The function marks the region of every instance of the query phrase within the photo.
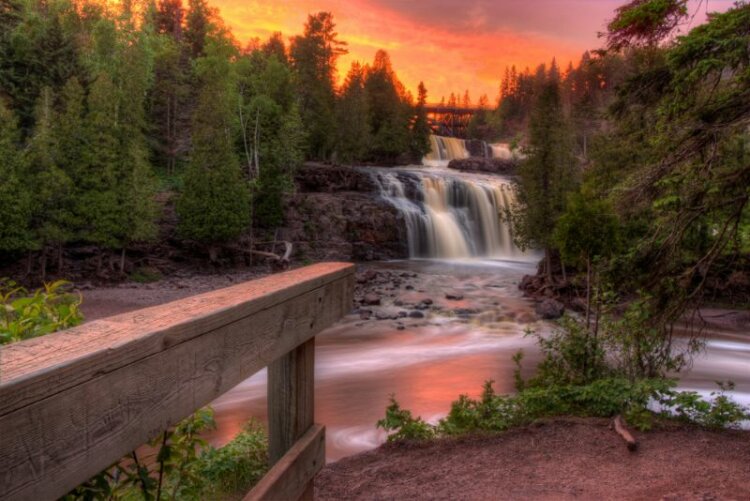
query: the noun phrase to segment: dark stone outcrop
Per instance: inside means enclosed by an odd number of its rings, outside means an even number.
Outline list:
[[[353,260],[357,261],[380,260],[408,257],[408,240],[406,234],[406,225],[400,212],[380,197],[376,184],[369,173],[350,167],[343,167],[320,164],[305,164],[296,173],[297,192],[285,200],[285,226],[278,231],[278,239],[292,242],[294,246],[294,260]]]
[[[517,168],[517,161],[505,159],[497,158],[470,157],[463,159],[454,159],[449,162],[448,168],[464,172],[477,172],[504,175],[514,175]]]
[[[542,319],[551,320],[559,318],[563,315],[565,308],[562,303],[553,299],[544,299],[535,306],[535,311]]]
[[[295,182],[300,193],[319,193],[356,192],[377,192],[376,184],[368,173],[352,167],[331,165],[316,163],[306,163],[295,172]]]

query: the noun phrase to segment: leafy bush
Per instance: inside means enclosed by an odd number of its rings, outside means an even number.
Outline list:
[[[201,436],[207,431],[215,428],[213,410],[205,407],[149,443],[150,448],[157,452],[154,462],[144,462],[135,451],[95,477],[70,492],[64,499],[69,500],[96,500],[169,499],[192,500],[233,498],[236,493],[247,491],[265,472],[268,466],[266,437],[262,427],[254,421],[249,422],[238,436],[221,449],[210,447]]]
[[[80,324],[83,318],[79,308],[82,301],[80,295],[76,296],[67,292],[72,284],[65,281],[58,281],[44,285],[42,289],[37,290],[32,294],[11,280],[3,279],[0,283],[0,345],[37,337]]]
[[[435,431],[434,426],[424,421],[421,417],[413,418],[410,411],[402,409],[392,394],[389,405],[386,409],[386,413],[385,418],[378,421],[377,426],[389,433],[388,441],[405,440],[423,440],[435,437]]]
[[[386,413],[386,418],[378,422],[378,426],[389,432],[389,441],[404,439],[419,440],[470,433],[499,432],[530,423],[537,419],[558,416],[572,416],[608,418],[622,414],[630,425],[640,430],[649,430],[652,426],[655,418],[674,419],[711,428],[733,427],[750,418],[748,411],[724,394],[724,389],[712,394],[712,400],[704,400],[696,392],[675,392],[676,381],[668,379],[646,379],[634,381],[619,377],[599,379],[584,385],[571,384],[528,387],[514,395],[497,395],[492,387],[492,381],[485,382],[480,399],[475,399],[462,395],[452,403],[450,413],[435,426],[413,417],[410,411],[402,409],[393,397]]]

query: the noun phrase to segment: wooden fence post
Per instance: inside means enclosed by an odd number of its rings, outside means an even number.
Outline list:
[[[314,422],[314,358],[315,342],[314,337],[271,363],[268,369],[268,411],[269,433],[269,458],[271,467],[310,429]],[[311,479],[301,499],[312,499],[313,489],[313,482]]]

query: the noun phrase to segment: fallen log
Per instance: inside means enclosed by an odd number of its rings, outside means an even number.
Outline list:
[[[273,252],[263,251],[252,249],[245,251],[251,254],[264,257],[270,260],[272,268],[277,269],[286,269],[289,267],[291,255],[293,251],[293,246],[291,242],[283,241],[285,251],[283,255],[280,255]]]
[[[615,432],[621,436],[621,437],[626,443],[628,450],[633,451],[637,449],[638,445],[637,441],[626,427],[622,416],[618,415],[614,419],[613,423]]]

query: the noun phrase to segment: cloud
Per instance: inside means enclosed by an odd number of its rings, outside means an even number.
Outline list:
[[[563,68],[570,61],[576,61],[585,50],[598,47],[597,31],[602,31],[616,7],[623,4],[626,0],[212,0],[238,39],[243,42],[254,37],[264,38],[278,30],[288,37],[300,32],[309,13],[325,10],[333,13],[341,39],[349,42],[349,54],[340,59],[339,72],[344,75],[353,60],[370,62],[378,48],[387,49],[399,76],[408,88],[414,91],[419,81],[425,81],[432,101],[467,88],[475,100],[483,93],[495,98],[504,66],[532,67],[556,57]],[[733,0],[709,0],[710,10],[723,10],[731,6]],[[702,22],[705,16],[701,9],[694,22]],[[700,0],[692,0],[691,9],[695,10]]]

